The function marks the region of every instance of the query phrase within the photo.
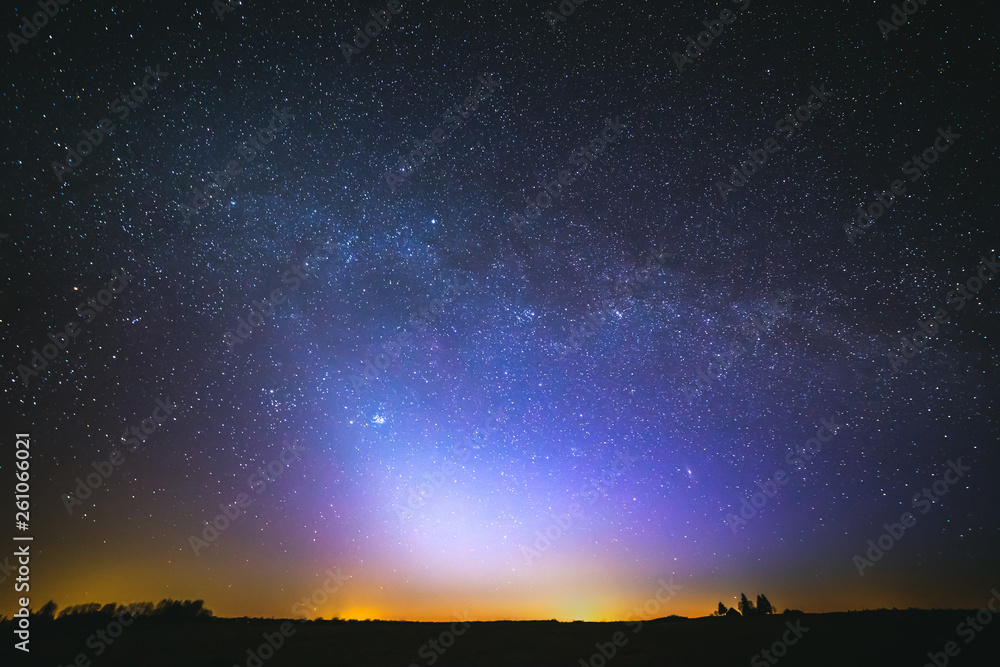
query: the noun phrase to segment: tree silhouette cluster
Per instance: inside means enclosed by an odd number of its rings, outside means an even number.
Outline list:
[[[110,603],[102,605],[98,603],[88,603],[65,607],[56,615],[58,605],[53,601],[47,602],[39,611],[31,614],[37,619],[43,621],[55,619],[73,621],[100,622],[124,615],[156,622],[180,622],[209,619],[213,617],[212,612],[204,607],[204,600],[183,600],[163,599],[158,603],[142,602],[125,605]]]
[[[739,615],[746,616],[762,616],[775,613],[775,609],[766,596],[762,594],[758,594],[756,604],[747,598],[745,594],[741,592],[741,598],[738,604],[739,608]],[[736,610],[731,608],[727,609],[723,602],[719,602],[718,608],[715,614],[719,616],[732,615],[737,615]]]

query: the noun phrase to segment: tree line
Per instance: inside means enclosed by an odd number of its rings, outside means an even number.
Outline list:
[[[170,622],[202,620],[214,617],[210,609],[205,608],[203,600],[183,600],[163,599],[159,603],[141,602],[124,605],[112,603],[105,604],[89,603],[66,607],[57,613],[58,605],[51,600],[44,604],[38,612],[31,612],[31,616],[36,620],[46,621],[67,619],[73,621],[96,621],[109,620],[122,615],[162,622]],[[7,621],[6,617],[0,615],[0,622]]]
[[[727,609],[723,602],[719,602],[717,610],[713,615],[722,616],[730,615],[753,616],[764,616],[776,613],[776,609],[764,594],[757,594],[756,603],[748,599],[745,593],[741,593],[741,597],[738,604],[739,610],[731,608]],[[783,614],[802,613],[786,609]]]

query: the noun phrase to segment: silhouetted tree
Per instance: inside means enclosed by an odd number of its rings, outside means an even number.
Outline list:
[[[153,615],[154,607],[153,602],[140,602],[132,605],[129,605],[132,616],[139,618],[147,618]]]
[[[81,617],[94,616],[100,613],[101,605],[97,603],[88,603],[86,604],[75,605],[63,609],[59,614],[59,618],[70,617]]]
[[[755,610],[753,602],[747,599],[744,593],[741,593],[741,598],[739,604],[739,609],[740,613],[744,616],[751,616],[755,614]]]
[[[126,605],[118,604],[114,613],[115,617],[134,617],[138,604],[136,603],[131,603]]]
[[[160,621],[169,622],[198,620],[211,617],[213,612],[204,608],[204,601],[200,600],[190,601],[191,600],[180,601],[169,599],[165,599],[160,601],[152,612],[152,616]]]
[[[718,610],[717,608],[716,614],[720,616],[724,616],[727,612],[726,606],[720,601],[718,605]]]
[[[154,617],[169,616],[172,610],[174,610],[179,603],[171,599],[162,599],[155,607],[152,614]]]
[[[185,615],[197,619],[209,618],[213,616],[212,611],[204,607],[204,601],[200,599],[188,602],[190,601],[185,601],[184,605]]]
[[[774,614],[774,608],[764,594],[758,594],[757,599],[756,611],[760,615]]]
[[[50,620],[54,618],[58,605],[54,601],[50,600],[38,611],[38,616],[43,619]]]

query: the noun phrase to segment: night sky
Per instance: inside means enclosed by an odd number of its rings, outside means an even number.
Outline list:
[[[997,45],[988,3],[927,2],[897,28],[891,2],[562,2],[468,3],[403,0],[401,4],[287,1],[110,3],[73,0],[28,39],[5,39],[1,236],[4,494],[12,494],[15,433],[31,435],[32,605],[199,598],[217,615],[284,616],[335,572],[344,582],[308,616],[421,620],[622,619],[669,580],[683,588],[654,615],[701,616],[764,592],[774,605],[813,612],[884,607],[982,607],[1000,581],[998,327]],[[1,15],[5,34],[38,7],[20,1]],[[865,554],[902,521],[910,524],[877,559]],[[355,32],[384,9],[389,22],[372,37]],[[0,613],[14,610],[12,581],[5,575]]]

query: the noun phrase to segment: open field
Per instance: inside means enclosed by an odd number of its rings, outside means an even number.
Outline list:
[[[732,665],[886,666],[907,665],[918,667],[928,662],[927,652],[942,653],[948,641],[957,643],[958,655],[947,662],[953,665],[997,665],[999,633],[988,625],[969,642],[970,630],[959,636],[955,628],[975,611],[869,611],[844,613],[806,614],[799,617],[664,619],[647,622],[640,627],[635,623],[475,622],[441,654],[431,649],[428,644],[450,630],[450,623],[292,621],[294,631],[270,657],[259,662],[247,653],[264,643],[263,635],[278,632],[282,621],[257,619],[215,619],[190,623],[152,623],[139,620],[97,656],[101,641],[87,638],[101,627],[57,620],[33,632],[31,665],[70,665],[81,652],[94,666],[195,667],[280,667],[402,667],[432,665],[439,667],[575,667],[604,665],[598,644],[610,653],[615,633],[622,632],[625,642],[606,663],[612,667]],[[802,636],[773,664],[758,654],[788,634],[797,621]]]

